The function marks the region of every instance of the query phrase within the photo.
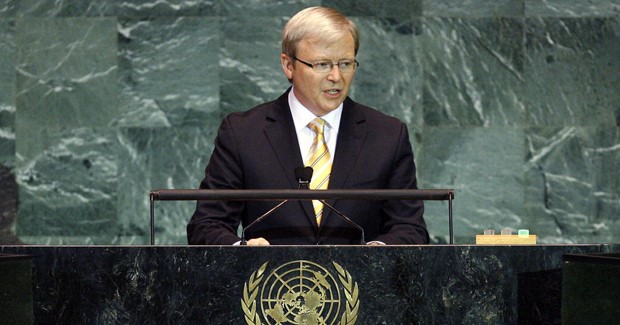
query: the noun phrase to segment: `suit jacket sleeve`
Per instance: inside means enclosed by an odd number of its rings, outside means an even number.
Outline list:
[[[188,243],[192,245],[231,245],[240,240],[236,233],[240,221],[240,215],[244,208],[244,203],[236,201],[198,201],[196,209],[187,227]],[[234,131],[227,117],[220,126],[215,142],[215,147],[205,171],[205,176],[200,185],[200,189],[241,189],[243,184],[242,173],[238,159]]]
[[[423,201],[415,200],[394,200],[384,202],[382,210],[383,228],[380,234],[372,240],[381,241],[387,244],[428,244],[429,238],[425,222],[423,217],[424,207]],[[417,185],[416,170],[406,125],[401,123],[400,134],[398,141],[396,143],[396,153],[393,166],[388,178],[386,188],[391,189],[418,189]]]

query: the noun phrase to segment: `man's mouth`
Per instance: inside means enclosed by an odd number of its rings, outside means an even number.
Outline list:
[[[341,91],[337,89],[331,89],[326,91],[325,92],[329,95],[336,95],[340,94]]]

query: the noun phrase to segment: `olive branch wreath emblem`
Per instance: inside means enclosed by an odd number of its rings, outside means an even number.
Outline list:
[[[245,320],[248,325],[263,325],[257,309],[257,298],[259,291],[259,285],[263,279],[264,273],[269,262],[265,262],[259,269],[252,273],[248,281],[244,284],[243,297],[241,300],[241,305],[245,316]],[[359,288],[356,282],[354,282],[349,272],[337,263],[332,261],[335,268],[338,273],[338,277],[343,287],[346,300],[346,307],[340,320],[339,325],[352,325],[356,322],[359,310]]]

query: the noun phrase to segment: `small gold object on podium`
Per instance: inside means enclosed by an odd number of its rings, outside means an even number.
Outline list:
[[[519,230],[517,235],[513,235],[505,230],[502,230],[502,235],[495,235],[494,231],[490,231],[486,230],[484,235],[476,235],[476,244],[479,245],[535,245],[537,241],[536,235],[530,235],[528,230],[521,229],[523,230]]]

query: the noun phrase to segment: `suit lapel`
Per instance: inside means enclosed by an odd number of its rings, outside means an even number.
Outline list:
[[[288,91],[277,99],[274,104],[266,114],[266,118],[270,123],[264,128],[264,132],[280,164],[281,170],[280,172],[284,173],[289,181],[291,188],[295,189],[299,186],[294,173],[295,168],[304,166],[295,129],[288,102]],[[298,201],[310,222],[317,227],[312,206],[311,201]]]
[[[351,99],[347,98],[344,103],[343,111],[339,129],[329,186],[330,189],[341,189],[346,188],[347,180],[358,159],[359,154],[368,133],[367,126],[365,122],[365,118],[361,111],[355,108],[355,104]],[[334,200],[328,200],[329,204],[334,204]]]

